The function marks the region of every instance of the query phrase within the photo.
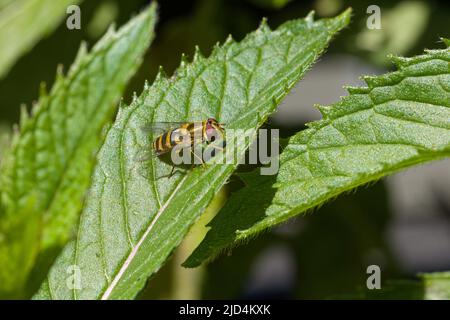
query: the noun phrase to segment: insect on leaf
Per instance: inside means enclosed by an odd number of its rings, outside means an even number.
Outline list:
[[[344,192],[410,166],[450,156],[450,48],[440,50],[429,50],[423,55],[412,58],[391,57],[392,61],[399,67],[398,71],[375,77],[364,77],[368,88],[348,88],[350,94],[331,107],[320,106],[323,119],[309,124],[309,128],[293,136],[280,156],[280,170],[276,177],[260,176],[255,173],[245,175],[246,186],[234,194],[210,224],[211,228],[206,237],[184,264],[189,267],[197,266],[204,261],[213,258],[223,250],[259,233],[309,209],[317,206]]]
[[[104,145],[99,153],[92,186],[82,215],[76,240],[69,244],[53,266],[47,280],[35,298],[40,299],[127,299],[135,297],[145,284],[149,276],[158,270],[211,200],[235,169],[236,164],[212,165],[197,167],[187,172],[178,172],[171,177],[155,178],[167,175],[172,167],[157,158],[149,159],[148,172],[153,179],[145,178],[137,172],[135,158],[141,148],[149,148],[151,142],[140,128],[147,123],[163,121],[181,121],[205,119],[212,117],[227,124],[227,128],[241,128],[255,131],[275,109],[278,102],[286,95],[325,48],[333,35],[349,23],[350,14],[348,10],[336,18],[314,21],[311,14],[305,19],[289,21],[273,31],[263,22],[259,28],[240,42],[236,42],[230,38],[222,45],[215,48],[209,58],[204,57],[197,51],[191,64],[184,59],[174,77],[168,79],[160,75],[131,105],[121,108],[113,127],[109,130]],[[68,266],[77,266],[82,284],[77,288],[66,287],[67,270]],[[250,142],[246,141],[233,146],[239,157],[243,155]]]

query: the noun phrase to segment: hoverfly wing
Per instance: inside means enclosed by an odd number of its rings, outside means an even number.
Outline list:
[[[177,128],[186,123],[187,122],[152,122],[145,125],[141,128],[144,133],[151,135],[155,137],[156,137],[170,130]]]
[[[155,157],[158,155],[150,148],[146,149],[142,149],[137,152],[134,158],[134,161],[137,162],[146,162],[153,158],[154,157]]]
[[[154,149],[149,148],[140,150],[135,156],[134,159],[134,164],[132,170],[136,172],[141,176],[149,180],[155,180],[157,177],[153,174],[151,174],[151,170],[153,170],[153,166],[150,164],[161,154],[157,154]]]

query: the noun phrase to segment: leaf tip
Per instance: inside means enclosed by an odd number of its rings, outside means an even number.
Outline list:
[[[138,98],[136,91],[133,91],[132,102],[133,103],[137,103],[135,102],[139,99]]]
[[[308,28],[312,28],[314,23],[314,19],[315,11],[313,10],[311,10],[307,15],[305,18],[305,22],[306,22]]]
[[[149,81],[146,79],[144,82],[144,91],[147,91],[149,89],[150,85],[149,86]]]
[[[269,20],[265,17],[264,16],[261,20],[261,21],[257,30],[258,31],[264,33],[270,32],[271,30],[267,22]]]
[[[114,22],[112,22],[109,26],[105,35],[105,37],[112,36],[114,33],[115,35],[116,29],[116,23]]]
[[[353,11],[351,7],[350,7],[334,18],[326,19],[326,21],[327,29],[333,34],[347,26],[350,22],[352,14]]]
[[[40,98],[44,98],[47,97],[48,93],[47,90],[47,86],[45,82],[41,82],[39,86],[39,96]]]
[[[368,88],[366,87],[358,87],[345,85],[345,86],[342,87],[350,94],[363,94],[368,92]]]
[[[331,111],[332,107],[331,106],[316,104],[314,106],[318,109],[324,118],[328,118]]]
[[[77,53],[76,57],[74,61],[73,66],[79,64],[86,55],[87,55],[88,51],[87,46],[87,42],[83,40],[82,42],[81,40],[80,46]]]
[[[305,126],[310,129],[318,129],[323,125],[321,121],[311,121],[313,122],[309,122],[305,123]]]
[[[230,34],[229,33],[223,45],[223,48],[225,48],[232,44],[234,41],[233,36]]]
[[[187,66],[189,62],[186,54],[184,53],[181,54],[181,59],[180,59],[181,61],[179,67],[180,68],[186,68],[186,66]]]
[[[167,79],[167,74],[166,74],[164,69],[163,66],[160,65],[158,71],[156,78],[155,77],[155,82],[159,82],[163,80],[163,79]]]
[[[339,18],[340,18],[346,21],[347,23],[350,22],[351,16],[353,12],[353,8],[352,7],[348,7],[347,9],[342,12],[339,16]]]
[[[152,1],[149,7],[149,8],[152,13],[156,13],[156,11],[158,8],[158,2],[156,1]]]
[[[216,42],[215,45],[214,45],[210,56],[213,57],[217,56],[219,53],[221,48],[220,43],[221,42]]]
[[[362,80],[367,84],[369,88],[372,88],[376,86],[378,78],[375,76],[374,76],[365,75],[360,77],[361,79]]]
[[[60,79],[64,78],[64,68],[63,64],[59,64],[57,65],[56,74],[57,80]]]
[[[443,37],[440,38],[440,39],[446,46],[448,49],[450,46],[450,39]]]
[[[195,46],[195,51],[193,59],[193,62],[197,62],[203,59],[204,58],[198,45]]]
[[[399,56],[397,56],[392,54],[388,54],[387,57],[391,62],[395,64],[398,69],[401,69],[408,65],[409,60],[410,59]]]
[[[28,114],[27,108],[25,104],[21,104],[20,107],[20,118],[19,123],[20,121],[20,127],[23,127],[26,123],[30,117],[29,112]]]
[[[188,257],[181,265],[182,267],[187,268],[194,268],[199,266],[200,264],[200,262],[191,258],[192,257]]]

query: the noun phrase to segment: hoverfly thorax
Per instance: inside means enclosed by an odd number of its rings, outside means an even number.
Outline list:
[[[157,156],[170,152],[177,146],[177,150],[185,148],[193,148],[204,144],[208,145],[215,141],[223,141],[225,138],[225,132],[222,124],[220,124],[215,118],[209,118],[206,120],[189,122],[155,123],[148,127],[150,130],[155,129],[159,129],[163,127],[162,125],[166,125],[168,129],[161,131],[164,132],[153,139],[152,148]]]
[[[215,118],[209,118],[205,120],[184,122],[154,122],[147,125],[142,128],[149,137],[151,142],[150,157],[154,156],[158,157],[164,162],[170,161],[172,164],[172,169],[169,177],[173,174],[175,165],[186,164],[204,164],[211,158],[216,156],[218,152],[223,152],[226,146],[224,124],[220,123]],[[139,156],[142,161],[149,158],[146,156]],[[170,155],[170,159],[166,156]]]

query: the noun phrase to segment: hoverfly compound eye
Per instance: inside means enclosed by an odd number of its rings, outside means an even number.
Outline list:
[[[206,123],[207,130],[208,129],[214,128],[213,127],[214,120],[213,118],[209,118]]]
[[[207,139],[207,140],[211,142],[216,130],[214,126],[214,121],[216,121],[212,118],[208,118],[206,122],[206,126],[205,131]]]

